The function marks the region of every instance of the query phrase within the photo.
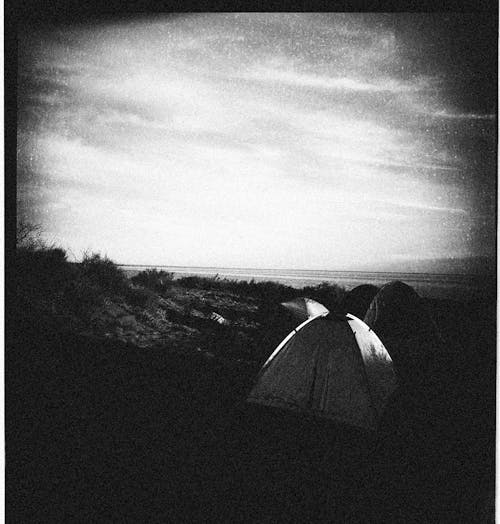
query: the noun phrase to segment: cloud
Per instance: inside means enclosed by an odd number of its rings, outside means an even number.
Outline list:
[[[24,88],[21,104],[20,135],[32,137],[19,143],[20,165],[36,174],[24,177],[21,198],[32,203],[42,182],[38,204],[45,208],[44,220],[53,224],[69,242],[90,242],[115,247],[122,260],[135,261],[134,245],[146,245],[158,262],[163,255],[156,243],[172,246],[172,263],[250,264],[249,251],[256,250],[252,264],[273,265],[289,257],[289,265],[324,260],[377,255],[391,249],[410,249],[412,236],[422,249],[432,244],[448,245],[448,231],[458,231],[479,205],[464,188],[470,157],[440,121],[453,119],[461,132],[470,118],[482,124],[495,116],[447,110],[444,73],[429,66],[409,68],[403,52],[406,43],[378,19],[353,15],[245,14],[179,16],[174,19],[75,28],[33,37],[31,44],[21,43],[22,55],[31,59],[21,63],[20,85]],[[123,224],[127,240],[118,239]]]
[[[407,202],[400,200],[392,200],[388,199],[383,201],[372,201],[371,203],[377,207],[385,209],[389,208],[393,210],[399,210],[406,213],[413,213],[417,211],[442,213],[456,215],[468,216],[469,212],[461,208],[434,205],[424,202]]]
[[[446,119],[469,120],[493,120],[497,118],[497,114],[488,114],[468,113],[454,112],[450,112],[446,110],[439,110],[441,111],[436,111],[430,114],[434,117]]]
[[[252,71],[244,73],[240,77],[250,81],[281,83],[296,87],[304,87],[325,90],[382,93],[386,92],[391,93],[397,93],[416,92],[426,88],[428,83],[422,81],[405,82],[394,78],[381,78],[370,81],[359,78],[351,77],[338,77],[332,76],[300,73],[288,70],[281,70],[269,68],[259,68]]]

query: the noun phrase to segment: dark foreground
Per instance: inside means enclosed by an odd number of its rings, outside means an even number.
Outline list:
[[[391,404],[379,436],[367,435],[319,421],[252,408],[243,401],[259,367],[251,363],[159,348],[139,348],[130,344],[71,334],[46,321],[42,325],[20,315],[6,342],[6,513],[8,522],[458,522],[488,522],[494,485],[495,379],[495,311],[491,305],[449,310],[444,303],[435,303],[438,320],[462,346],[462,354],[443,356],[442,375],[429,391],[429,398],[418,406],[403,393]]]

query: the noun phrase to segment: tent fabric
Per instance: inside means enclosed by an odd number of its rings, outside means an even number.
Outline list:
[[[390,357],[378,338],[362,321],[351,315],[341,320],[330,315],[322,315],[307,320],[286,337],[265,363],[248,398],[248,402],[310,414],[366,429],[375,430],[388,399],[397,386]]]
[[[388,398],[394,392],[396,380],[391,358],[389,354],[381,341],[371,328],[358,318],[351,314],[347,314],[350,326],[353,331],[357,343],[364,363],[373,403],[380,415],[383,412]]]
[[[434,355],[443,342],[436,324],[419,295],[409,286],[399,281],[393,281],[383,286],[374,298],[364,318],[365,323],[375,331],[382,341],[394,362],[396,371],[404,383],[421,382]]]
[[[369,284],[364,284],[355,287],[348,292],[344,297],[340,306],[340,309],[346,313],[350,313],[361,319],[364,318],[373,299],[379,291],[379,287]]]
[[[306,297],[301,297],[288,302],[280,303],[287,309],[299,320],[303,320],[320,315],[326,314],[330,311],[324,306],[318,302]]]

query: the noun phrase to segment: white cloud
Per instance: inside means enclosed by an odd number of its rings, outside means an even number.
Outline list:
[[[231,14],[221,17],[199,15],[173,21],[79,30],[78,38],[63,34],[34,59],[49,77],[58,67],[61,73],[51,92],[43,93],[44,102],[58,101],[57,82],[66,89],[64,101],[45,110],[33,132],[37,138],[33,146],[23,147],[22,156],[43,177],[48,216],[71,245],[107,249],[123,262],[242,265],[310,265],[379,255],[392,250],[411,249],[411,236],[422,246],[447,243],[446,232],[468,216],[471,205],[450,180],[462,167],[461,158],[454,157],[414,118],[433,113],[441,118],[494,118],[490,115],[452,114],[442,110],[438,79],[418,74],[406,80],[394,72],[398,63],[398,42],[390,31],[369,30],[359,17],[342,16],[332,25],[321,16],[321,38],[314,33],[318,17],[296,15],[288,17],[246,14],[235,18]],[[430,181],[429,171],[438,171],[439,176]],[[441,214],[447,223],[436,227]],[[341,52],[338,42],[353,53]],[[295,40],[300,31],[308,37]]]
[[[324,90],[331,90],[380,93],[386,92],[393,93],[417,92],[426,86],[421,82],[405,82],[392,78],[381,78],[370,81],[359,78],[342,76],[338,77],[325,75],[308,74],[287,70],[282,70],[266,67],[258,67],[251,71],[241,74],[240,77],[248,80],[262,82],[273,82],[287,84],[291,86],[312,88]]]
[[[432,117],[448,119],[469,120],[492,120],[496,119],[496,114],[486,114],[470,113],[450,112],[446,110],[441,110],[430,113]]]

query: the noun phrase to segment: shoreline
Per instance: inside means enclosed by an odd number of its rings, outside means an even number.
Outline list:
[[[342,274],[358,274],[362,275],[381,274],[420,276],[425,275],[436,277],[478,277],[491,276],[492,274],[488,272],[457,272],[399,271],[392,271],[344,269],[340,270],[324,269],[304,269],[282,268],[264,268],[217,266],[191,266],[173,265],[151,264],[125,264],[117,263],[117,266],[125,270],[132,269],[142,270],[143,268],[148,269],[169,270],[183,273],[197,270],[201,270],[200,273],[218,273],[237,272],[244,271],[250,274],[266,273],[270,275],[275,274],[291,273]]]
[[[232,280],[240,282],[273,282],[299,289],[309,286],[315,286],[324,283],[342,286],[347,291],[361,284],[369,284],[381,286],[392,280],[401,280],[411,284],[423,298],[467,301],[480,299],[496,290],[496,283],[494,277],[486,275],[473,275],[387,272],[374,272],[338,271],[291,270],[280,272],[276,270],[237,270],[230,268],[205,268],[174,266],[145,266],[119,265],[129,279],[145,268],[160,268],[173,273],[175,280],[187,277],[218,278],[222,280]]]

